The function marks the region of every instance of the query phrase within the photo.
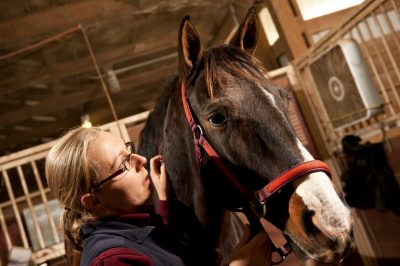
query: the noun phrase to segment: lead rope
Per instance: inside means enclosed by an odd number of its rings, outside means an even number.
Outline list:
[[[250,229],[253,236],[262,231],[264,231],[268,234],[262,225],[260,221],[260,218],[255,212],[248,202],[244,202],[244,206],[242,210],[248,220],[250,224]],[[292,251],[290,244],[286,241],[286,243],[282,246],[276,247],[274,243],[272,241],[270,237],[269,240],[271,248],[271,253],[276,252],[277,252],[280,257],[280,259],[276,261],[271,260],[271,265],[277,265],[283,262]]]

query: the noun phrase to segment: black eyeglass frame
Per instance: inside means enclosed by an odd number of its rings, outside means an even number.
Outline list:
[[[90,191],[93,192],[93,190],[99,187],[112,179],[126,171],[130,171],[129,170],[126,166],[126,162],[131,159],[132,154],[136,152],[135,146],[133,141],[129,141],[124,144],[128,147],[130,147],[130,152],[129,157],[126,158],[121,162],[122,168],[121,168],[109,176],[98,183],[93,185],[90,187]]]

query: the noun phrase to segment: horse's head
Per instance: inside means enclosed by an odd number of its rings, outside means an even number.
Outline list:
[[[288,169],[303,162],[314,160],[298,139],[286,115],[287,101],[286,92],[269,81],[261,65],[252,55],[257,42],[258,30],[258,17],[251,10],[240,26],[237,33],[229,45],[223,45],[203,50],[199,36],[187,17],[182,22],[178,38],[180,65],[180,77],[186,88],[191,107],[208,140],[235,172],[250,191],[256,191]],[[312,259],[327,263],[338,263],[349,251],[352,245],[352,221],[349,210],[339,198],[328,176],[321,172],[303,176],[286,186],[268,199],[266,218],[282,230],[290,239],[296,253],[305,260]]]

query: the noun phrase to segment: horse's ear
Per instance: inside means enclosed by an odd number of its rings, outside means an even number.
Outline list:
[[[250,8],[245,18],[240,25],[237,32],[231,40],[229,44],[236,46],[252,55],[257,45],[258,38],[259,24],[257,15],[254,7]]]
[[[178,47],[180,70],[181,79],[187,79],[191,71],[201,59],[203,53],[199,36],[195,28],[191,25],[189,16],[186,16],[181,23],[178,38]]]

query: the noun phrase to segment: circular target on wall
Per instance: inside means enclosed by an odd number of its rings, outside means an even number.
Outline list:
[[[329,86],[329,91],[332,97],[337,101],[342,101],[344,98],[345,94],[345,90],[343,85],[339,79],[335,76],[334,76],[329,79],[328,88]]]

